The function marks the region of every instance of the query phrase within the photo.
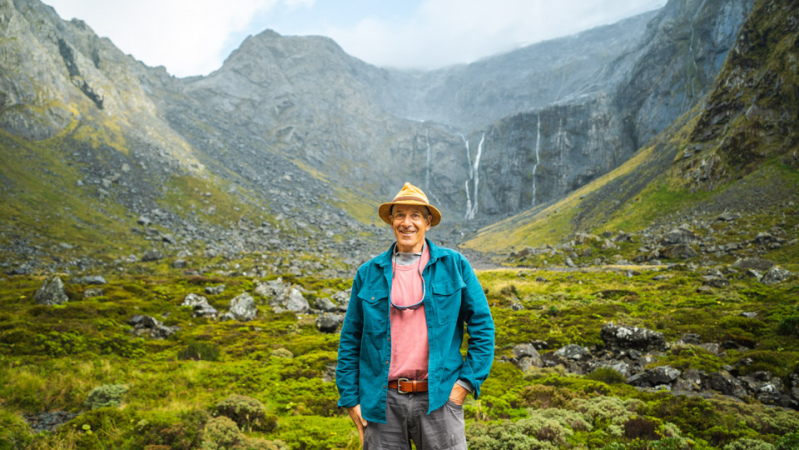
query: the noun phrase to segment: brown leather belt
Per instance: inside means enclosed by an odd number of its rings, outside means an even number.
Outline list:
[[[410,380],[405,378],[401,378],[397,380],[389,381],[388,386],[389,388],[397,390],[401,394],[424,392],[428,391],[428,380]]]

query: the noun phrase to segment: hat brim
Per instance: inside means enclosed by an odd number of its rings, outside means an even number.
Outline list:
[[[431,226],[435,226],[439,224],[441,220],[441,214],[439,210],[430,204],[419,201],[409,200],[404,200],[400,201],[384,203],[379,206],[378,211],[380,217],[386,224],[391,224],[390,216],[391,214],[391,207],[396,204],[413,205],[423,206],[428,208],[431,216],[432,216],[431,222]]]

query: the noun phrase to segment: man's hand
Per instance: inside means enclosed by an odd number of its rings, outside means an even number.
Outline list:
[[[469,393],[469,391],[456,382],[453,387],[449,396],[450,400],[457,405],[463,405],[464,402]]]
[[[356,405],[348,408],[348,412],[351,418],[355,424],[358,431],[361,444],[363,447],[364,437],[364,429],[368,424],[366,420],[362,418],[360,405]]]

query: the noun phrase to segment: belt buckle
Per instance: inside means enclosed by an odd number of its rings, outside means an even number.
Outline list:
[[[398,378],[397,381],[397,392],[400,394],[404,394],[413,393],[413,391],[403,391],[401,387],[401,383],[405,382],[409,382],[412,381],[407,378]]]

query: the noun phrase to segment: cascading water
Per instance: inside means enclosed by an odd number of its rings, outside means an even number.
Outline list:
[[[468,220],[472,220],[475,216],[478,211],[478,200],[479,172],[479,164],[482,152],[485,137],[485,133],[483,133],[478,148],[473,167],[474,189],[473,193],[474,201],[473,205],[467,212],[465,218]]]
[[[467,159],[469,171],[467,179],[465,181],[465,190],[467,202],[465,215],[468,216],[469,212],[472,208],[471,197],[469,189],[469,182],[473,177],[473,170],[470,153],[469,142],[462,134],[461,136],[463,141],[465,145]]]
[[[532,170],[532,206],[536,206],[536,174],[537,168],[540,162],[539,154],[540,142],[540,134],[541,122],[540,113],[538,114],[537,133],[535,151],[536,162],[535,163]]]

